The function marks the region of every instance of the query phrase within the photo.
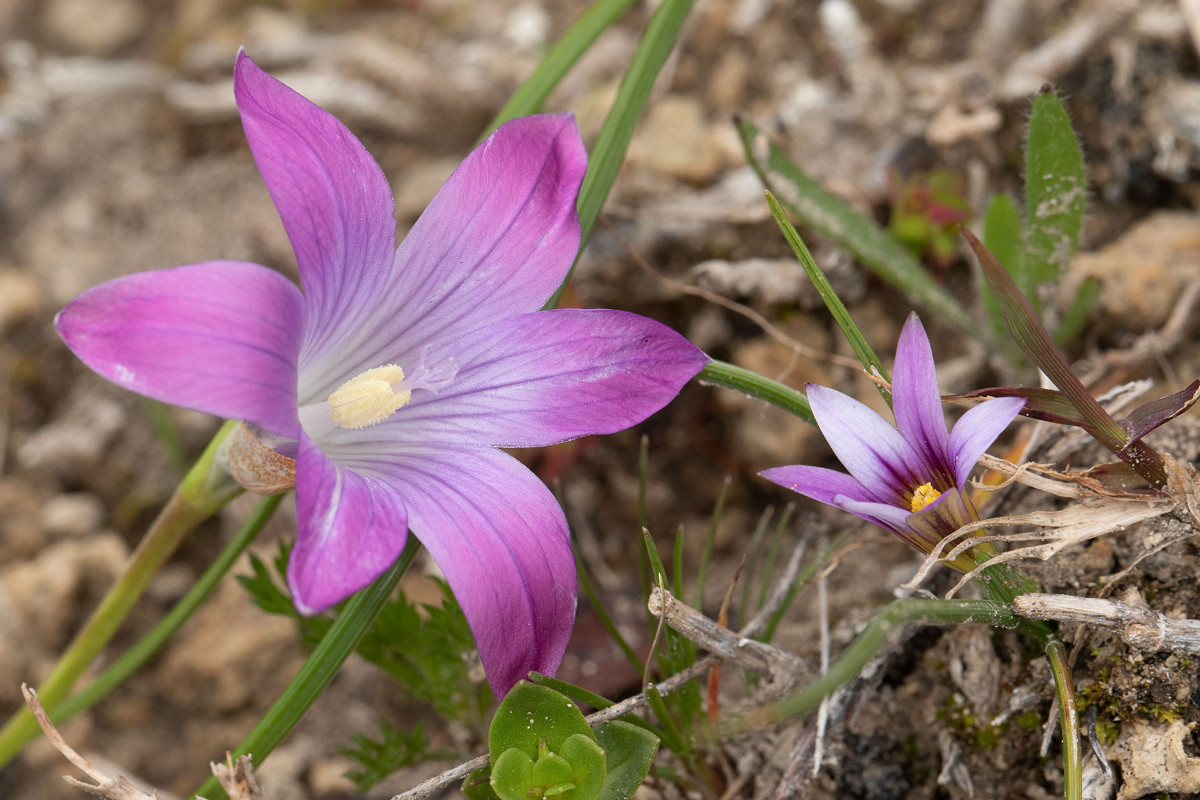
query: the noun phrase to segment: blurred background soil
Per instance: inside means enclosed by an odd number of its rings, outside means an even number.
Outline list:
[[[11,0],[0,4],[0,714],[18,708],[20,682],[38,683],[113,579],[180,474],[143,401],[92,375],[68,353],[52,329],[54,312],[88,286],[131,272],[215,259],[255,260],[296,276],[289,244],[249,154],[232,101],[232,61],[239,45],[273,74],[343,119],[377,158],[394,186],[403,233],[543,52],[587,6],[578,0],[301,0],[247,4],[223,0]],[[1184,0],[697,0],[572,284],[569,303],[636,310],[674,326],[711,354],[797,386],[820,381],[880,405],[871,383],[835,358],[849,354],[771,220],[733,129],[734,114],[752,119],[814,177],[885,222],[896,179],[953,169],[976,213],[994,191],[1018,192],[1029,97],[1048,81],[1059,90],[1080,134],[1093,180],[1083,250],[1063,286],[1064,303],[1085,274],[1102,280],[1101,302],[1069,356],[1103,388],[1147,376],[1161,395],[1200,377],[1200,352],[1191,327],[1174,343],[1116,363],[1104,359],[1163,327],[1187,285],[1200,277],[1200,67]],[[828,735],[823,772],[805,788],[811,798],[1050,797],[1061,794],[1061,758],[1037,753],[1051,692],[1045,664],[1007,635],[970,627],[912,632]],[[562,491],[578,542],[610,606],[636,626],[641,614],[635,575],[638,439],[650,437],[649,527],[663,545],[682,524],[692,565],[724,477],[732,478],[705,610],[713,614],[762,511],[793,499],[753,474],[784,463],[834,464],[817,430],[775,409],[725,390],[689,385],[674,404],[633,431],[518,455]],[[94,760],[171,796],[184,796],[249,730],[305,658],[289,621],[260,612],[232,578],[145,670],[98,707],[63,727],[67,740]],[[1100,637],[1084,648],[1076,678],[1113,709],[1128,751],[1172,740],[1184,760],[1175,774],[1122,760],[1123,798],[1200,791],[1190,723],[1198,720],[1195,667],[1174,654],[1140,654]],[[353,733],[375,735],[377,718],[430,724],[436,748],[480,752],[481,745],[439,725],[372,667],[353,658],[304,721],[259,773],[272,798],[349,797],[339,746]],[[833,643],[840,648],[916,569],[917,557],[879,531],[863,528],[827,580]],[[652,9],[640,3],[597,43],[549,100],[547,110],[573,110],[590,145]],[[248,513],[253,501],[242,497],[185,543],[116,638],[113,654],[134,642],[182,595]],[[889,354],[911,304],[857,267],[846,253],[815,237],[809,244],[880,355]],[[1036,572],[1051,588],[1084,594],[1142,553],[1144,532],[1125,531],[1073,549]],[[1144,561],[1127,580],[1163,611],[1197,618],[1196,548],[1184,529],[1181,542]],[[585,607],[561,676],[616,698],[639,685]],[[1015,378],[927,314],[945,393]],[[59,779],[68,766],[42,742],[0,775],[0,798],[51,800],[79,796]],[[772,797],[806,719],[733,748],[762,755],[742,794]],[[748,305],[814,353],[795,354],[745,317],[660,283],[639,265]],[[779,642],[809,659],[817,652],[814,590],[799,596]],[[852,522],[802,503],[785,546],[806,539],[811,551]],[[187,459],[198,455],[219,421],[191,411],[170,409]],[[970,271],[961,257],[935,269],[940,280],[970,303]],[[289,500],[256,547],[267,556],[295,529]],[[445,762],[399,774],[369,794],[383,799],[450,764]],[[1195,461],[1200,435],[1185,425],[1169,444],[1186,461]]]

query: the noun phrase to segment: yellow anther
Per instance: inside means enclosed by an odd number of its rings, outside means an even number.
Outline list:
[[[329,416],[342,428],[361,429],[385,420],[407,403],[412,396],[409,390],[395,391],[393,387],[403,381],[405,374],[399,366],[390,364],[365,371],[346,382],[328,396]]]
[[[915,513],[920,511],[939,498],[941,493],[933,488],[931,483],[926,483],[916,489],[911,500],[911,510]]]

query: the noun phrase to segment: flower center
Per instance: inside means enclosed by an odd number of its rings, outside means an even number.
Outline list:
[[[396,390],[404,380],[406,374],[399,366],[389,364],[368,370],[350,379],[328,396],[329,415],[338,426],[348,429],[361,429],[385,420],[410,401],[412,393],[410,389]]]
[[[408,372],[395,364],[387,364],[367,370],[344,382],[325,399],[301,405],[298,411],[302,428],[313,441],[318,441],[340,429],[359,430],[386,421],[411,401],[414,392],[426,391],[435,396],[451,386],[458,372],[457,364],[452,357],[429,361],[423,352]]]
[[[941,493],[932,487],[932,483],[925,483],[914,491],[911,502],[911,509],[913,513],[921,511],[940,497]]]

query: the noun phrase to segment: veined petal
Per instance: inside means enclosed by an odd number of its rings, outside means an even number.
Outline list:
[[[904,326],[898,342],[893,373],[893,407],[898,429],[903,439],[921,452],[927,462],[949,476],[953,474],[952,466],[948,461],[949,434],[941,404],[934,361],[930,342],[916,313],[910,315]]]
[[[303,299],[298,289],[283,276],[263,266],[241,262],[218,261],[130,275],[89,289],[59,312],[54,324],[68,346],[92,369],[125,388],[162,401],[229,418],[244,419],[275,433],[294,437],[298,432],[296,397],[296,363],[303,318]]]
[[[538,310],[561,283],[574,260],[581,239],[575,203],[586,168],[586,156],[574,119],[568,113],[520,118],[504,124],[462,162],[408,234],[396,254],[395,275],[374,319],[370,341],[342,355],[348,375],[413,353],[498,319]]]
[[[837,457],[846,468],[877,501],[895,505],[903,503],[903,497],[915,487],[931,480],[931,469],[919,452],[906,442],[897,429],[864,404],[838,391],[814,384],[807,384],[807,394],[819,428]]]
[[[302,433],[297,459],[296,482],[298,535],[288,563],[287,578],[297,609],[304,614],[313,614],[331,606],[371,583],[399,557],[407,537],[408,521],[405,505],[396,488],[375,476],[362,474],[333,462]]]
[[[403,492],[412,530],[441,567],[472,629],[490,685],[499,697],[532,670],[552,675],[561,663],[574,621],[577,581],[565,517],[551,493],[540,480],[509,455],[494,449],[462,447],[408,452],[373,466]]]
[[[968,410],[956,423],[950,435],[949,446],[956,482],[959,487],[964,486],[971,471],[981,456],[1017,415],[1025,403],[1023,398],[1010,397],[988,400]]]
[[[636,424],[667,404],[709,359],[678,333],[652,320],[622,311],[565,309],[537,312],[501,321],[469,333],[446,345],[460,368],[450,385],[440,393],[417,392],[412,402],[381,428],[380,434],[403,441],[419,436],[425,440],[516,447],[548,445],[585,435],[611,433]],[[438,356],[432,353],[427,357],[436,363]]]
[[[296,255],[308,311],[302,361],[309,363],[356,332],[390,276],[395,246],[395,216],[391,189],[381,169],[353,134],[337,119],[260,69],[244,52],[239,52],[235,67],[234,94],[251,151],[278,210]]]

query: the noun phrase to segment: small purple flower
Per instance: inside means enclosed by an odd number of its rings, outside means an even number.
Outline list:
[[[850,474],[809,466],[786,466],[763,471],[760,475],[800,494],[841,509],[894,532],[927,554],[946,536],[979,517],[963,490],[969,475],[979,458],[1023,407],[1023,398],[1000,398],[981,403],[966,412],[949,432],[942,410],[930,342],[915,313],[906,321],[897,346],[892,392],[897,429],[865,405],[833,389],[811,384],[806,387],[814,416],[827,441]],[[971,570],[976,562],[965,554],[954,565]]]
[[[442,568],[471,625],[490,683],[500,696],[532,669],[553,674],[561,661],[573,623],[577,582],[565,517],[547,487],[515,459],[496,448],[540,446],[627,428],[664,406],[708,359],[678,334],[647,318],[612,310],[539,310],[567,275],[581,240],[575,205],[587,158],[571,115],[544,115],[515,120],[501,127],[460,165],[397,249],[393,197],[386,177],[362,145],[337,119],[266,74],[242,52],[236,61],[234,91],[249,144],[295,250],[303,292],[276,271],[248,262],[216,261],[127,276],[85,292],[61,312],[55,325],[70,348],[94,370],[134,392],[255,425],[279,451],[296,459],[298,535],[286,576],[298,609],[311,615],[367,585],[396,560],[411,529]]]

